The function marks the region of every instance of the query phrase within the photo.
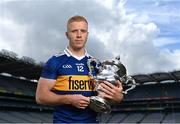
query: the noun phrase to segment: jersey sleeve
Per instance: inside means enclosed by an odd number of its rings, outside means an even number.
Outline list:
[[[50,58],[45,64],[42,71],[41,76],[41,77],[51,79],[56,79],[58,74],[57,73],[57,63],[55,57],[54,56]]]

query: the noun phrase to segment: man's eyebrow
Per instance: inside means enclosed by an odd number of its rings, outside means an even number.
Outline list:
[[[72,29],[74,30],[70,30],[73,31],[87,31],[87,29]]]

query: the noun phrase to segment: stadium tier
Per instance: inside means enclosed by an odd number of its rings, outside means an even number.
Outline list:
[[[180,87],[180,71],[175,71],[171,72],[162,72],[150,74],[131,75],[136,80],[137,84],[136,88],[132,90],[125,96],[124,100],[120,104],[112,106],[112,112],[108,114],[100,114],[99,119],[104,123],[176,123],[180,123],[180,93],[179,95]],[[12,52],[3,49],[0,53],[0,123],[52,123],[52,118],[53,106],[44,106],[36,104],[35,99],[35,92],[38,80],[42,69],[43,63],[36,63],[32,58],[26,57],[18,58],[16,54]]]
[[[27,57],[24,56],[20,58],[17,57],[17,54],[14,53],[6,50],[1,50],[0,53],[0,73],[7,73],[12,75],[13,76],[19,77],[23,77],[27,79],[34,80],[34,79],[38,80],[39,76],[40,75],[43,63],[42,62],[36,63],[34,62],[36,61],[31,58]]]

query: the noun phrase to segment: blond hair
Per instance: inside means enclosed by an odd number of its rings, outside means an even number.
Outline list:
[[[70,23],[74,22],[78,22],[83,21],[87,23],[88,26],[88,22],[85,17],[77,15],[75,16],[74,16],[70,18],[69,19],[67,23],[67,30],[68,28]]]

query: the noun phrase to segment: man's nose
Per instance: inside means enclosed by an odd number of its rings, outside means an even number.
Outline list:
[[[78,30],[77,33],[77,37],[82,37],[82,33],[81,30]]]

